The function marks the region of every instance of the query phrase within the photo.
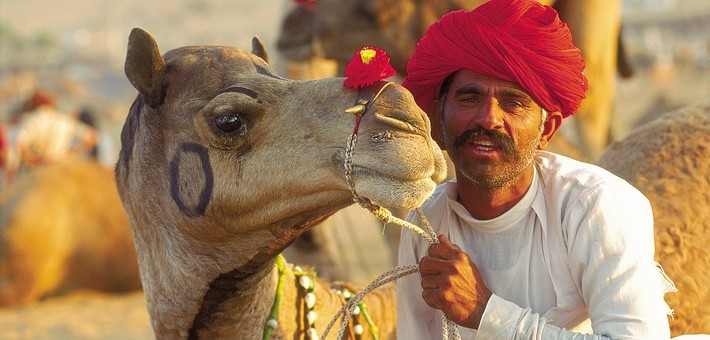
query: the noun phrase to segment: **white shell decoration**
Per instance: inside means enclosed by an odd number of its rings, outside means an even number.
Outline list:
[[[311,294],[310,292],[306,294],[304,298],[306,305],[308,309],[312,309],[314,306],[316,301],[316,297],[312,292]]]
[[[308,322],[309,325],[311,325],[314,323],[318,316],[316,312],[314,311],[309,311],[306,316],[306,318]]]
[[[299,283],[302,287],[306,289],[310,289],[311,285],[311,281],[309,277],[304,275],[299,277]]]
[[[312,340],[316,340],[319,339],[317,332],[315,329],[316,328],[310,328],[306,331],[306,335]]]

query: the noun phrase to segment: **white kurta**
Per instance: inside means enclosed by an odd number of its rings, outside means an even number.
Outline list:
[[[487,305],[478,331],[458,326],[463,339],[562,339],[581,338],[579,333],[597,334],[586,338],[665,339],[670,337],[667,314],[671,312],[663,299],[664,293],[673,289],[672,282],[665,279],[654,261],[653,218],[649,202],[642,194],[625,181],[598,167],[540,150],[536,156],[536,170],[532,185],[522,200],[503,215],[491,220],[476,220],[457,200],[455,179],[439,186],[430,199],[422,206],[422,210],[437,234],[444,234],[464,251],[478,267],[485,283],[494,294]],[[441,339],[440,311],[427,307],[421,296],[420,276],[415,274],[399,279],[397,283],[398,339]],[[426,239],[403,227],[399,251],[398,264],[416,264],[427,252],[429,245]],[[408,221],[422,226],[416,214],[409,214]]]

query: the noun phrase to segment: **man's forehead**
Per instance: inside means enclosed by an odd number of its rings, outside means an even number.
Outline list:
[[[518,83],[482,74],[472,70],[466,69],[461,69],[456,73],[452,83],[452,88],[455,92],[459,88],[469,87],[476,88],[480,90],[487,90],[493,87],[500,89],[514,90],[514,92],[522,92],[521,94],[531,97],[529,93]]]

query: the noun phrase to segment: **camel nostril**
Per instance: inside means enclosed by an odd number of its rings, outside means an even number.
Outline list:
[[[379,106],[374,110],[376,118],[395,128],[406,132],[420,134],[429,134],[429,126],[426,114],[418,108],[414,101],[413,96],[404,88],[392,82],[389,82],[381,88],[371,103],[372,106]],[[412,108],[409,110],[404,110],[401,108]]]

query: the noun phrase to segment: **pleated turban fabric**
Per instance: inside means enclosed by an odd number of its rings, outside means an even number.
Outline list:
[[[492,0],[471,11],[460,10],[448,13],[430,27],[425,35],[419,42],[407,65],[407,75],[401,84],[413,94],[420,108],[428,113],[431,100],[438,97],[442,83],[449,75],[461,69],[468,69],[489,76],[517,83],[523,87],[539,105],[551,112],[560,112],[566,117],[573,114],[579,107],[589,84],[583,72],[585,66],[581,51],[573,44],[571,32],[554,9],[531,0]]]

